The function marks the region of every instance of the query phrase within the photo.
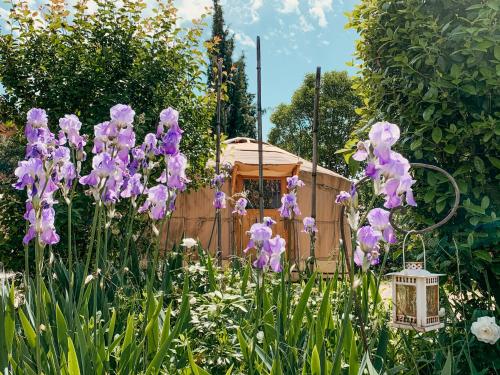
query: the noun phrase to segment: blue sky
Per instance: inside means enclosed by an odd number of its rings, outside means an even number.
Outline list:
[[[235,35],[236,51],[234,58],[244,52],[247,58],[247,73],[251,93],[256,93],[256,56],[255,41],[258,34],[261,38],[262,64],[262,105],[266,112],[263,122],[265,136],[271,128],[269,116],[278,104],[289,101],[295,89],[299,87],[306,73],[315,71],[316,66],[321,66],[323,71],[334,70],[347,70],[351,75],[355,73],[354,69],[346,66],[346,63],[353,60],[354,44],[357,37],[355,31],[344,29],[347,19],[344,13],[351,11],[359,0],[220,0],[223,7],[226,24]],[[174,0],[183,24],[188,25],[191,19],[199,17],[211,6],[213,0]],[[0,6],[0,19],[6,15],[6,5],[2,2]],[[44,1],[28,0],[35,7]]]
[[[226,24],[234,32],[237,43],[235,58],[243,51],[247,59],[247,73],[251,92],[256,93],[256,58],[255,39],[258,34],[261,38],[262,70],[262,105],[266,112],[263,122],[265,135],[271,128],[269,117],[274,107],[283,102],[288,103],[293,93],[300,85],[306,73],[315,71],[316,66],[321,66],[323,71],[334,70],[347,70],[352,76],[356,71],[345,64],[353,60],[354,47],[357,36],[353,30],[345,30],[344,25],[348,22],[345,13],[352,10],[359,0],[222,0]],[[177,0],[176,4],[183,19],[187,20],[193,17],[197,17],[204,7],[211,4],[211,0]]]

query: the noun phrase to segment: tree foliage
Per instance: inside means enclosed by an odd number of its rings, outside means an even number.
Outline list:
[[[319,123],[318,138],[318,161],[320,165],[344,175],[348,175],[349,171],[342,157],[334,152],[343,147],[359,118],[354,110],[361,104],[359,98],[351,87],[352,81],[345,72],[330,71],[322,74],[320,93]],[[307,159],[312,159],[312,129],[314,101],[315,74],[307,74],[301,86],[294,92],[290,104],[280,104],[271,115],[271,121],[274,125],[269,134],[269,142]]]
[[[216,63],[217,59],[222,59],[223,65],[223,99],[221,113],[221,131],[225,133],[229,139],[239,136],[255,138],[256,134],[255,128],[256,118],[256,112],[254,104],[254,95],[248,92],[248,82],[245,69],[246,69],[245,58],[244,53],[239,57],[237,61],[233,63],[234,41],[234,35],[229,31],[225,25],[222,7],[218,0],[214,0],[213,7],[212,38],[210,42],[214,45],[213,51],[209,54],[208,83],[215,91],[217,78],[217,67]],[[215,133],[216,127],[216,117],[214,116],[212,123],[212,128]]]
[[[188,172],[196,186],[196,179],[202,175],[213,148],[213,140],[208,131],[214,108],[214,94],[207,92],[205,54],[199,49],[203,23],[197,22],[189,29],[178,28],[176,12],[172,1],[158,3],[155,8],[146,10],[146,0],[124,0],[122,7],[111,1],[96,1],[94,10],[88,9],[89,1],[83,0],[70,7],[61,0],[52,0],[36,11],[29,8],[29,1],[11,1],[9,19],[0,37],[0,81],[5,91],[0,97],[0,123],[15,123],[21,132],[27,111],[34,106],[46,109],[51,121],[50,126],[54,131],[58,126],[55,120],[69,113],[75,113],[83,123],[82,132],[92,138],[94,125],[109,118],[109,108],[118,103],[130,104],[136,112],[136,130],[139,142],[147,132],[154,131],[161,110],[171,105],[181,113],[180,125],[185,131],[181,148],[186,151],[190,164]],[[12,140],[0,143],[5,147],[0,154],[7,155],[0,164],[3,200],[15,199],[9,183],[17,162],[24,157],[22,147],[12,147]],[[4,240],[0,241],[0,254],[21,248],[22,231],[7,220],[13,204],[0,206],[0,226]],[[82,228],[86,228],[87,212],[81,212]]]
[[[158,113],[165,107],[171,106],[182,112],[181,125],[186,133],[184,148],[188,151],[193,171],[198,172],[204,168],[211,141],[206,133],[213,108],[213,97],[205,95],[206,87],[203,72],[205,65],[203,54],[198,48],[202,29],[199,23],[189,30],[176,27],[176,10],[171,2],[159,3],[150,17],[145,17],[143,13],[147,3],[142,0],[125,0],[120,8],[110,1],[97,1],[95,12],[90,12],[87,8],[88,1],[81,1],[73,8],[66,7],[63,1],[53,0],[43,7],[42,13],[30,10],[26,1],[12,2],[9,22],[10,30],[0,36],[0,75],[1,83],[5,89],[3,110],[0,116],[0,121],[14,120],[19,126],[23,124],[25,113],[34,106],[45,108],[51,118],[58,118],[68,113],[77,113],[83,124],[83,133],[93,134],[93,126],[109,117],[109,108],[116,103],[131,104],[142,123],[138,131],[139,138],[156,127]]]
[[[378,0],[362,2],[351,14],[350,26],[360,34],[361,38],[357,44],[356,55],[362,62],[359,67],[361,77],[355,86],[363,101],[361,126],[353,135],[347,146],[352,149],[369,124],[382,119],[399,124],[403,131],[402,151],[413,162],[422,162],[440,166],[452,173],[458,183],[462,196],[459,212],[449,224],[441,228],[433,239],[429,240],[436,250],[431,258],[434,269],[460,277],[466,291],[477,283],[484,296],[494,293],[497,303],[500,299],[498,284],[500,273],[499,251],[500,225],[497,215],[500,204],[500,144],[500,53],[499,2],[492,0],[400,1]],[[427,224],[439,221],[451,207],[454,197],[452,188],[444,178],[434,173],[426,173],[426,184],[417,191],[423,206],[411,216],[414,221]],[[461,275],[456,273],[454,240],[458,243],[458,252],[463,266]],[[486,299],[473,298],[466,308],[487,308]]]

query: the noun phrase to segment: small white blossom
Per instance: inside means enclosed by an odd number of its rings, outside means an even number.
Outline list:
[[[500,337],[500,327],[496,323],[494,317],[489,317],[486,316],[478,318],[476,322],[472,323],[471,327],[471,331],[476,337],[479,341],[491,344],[495,344]]]
[[[264,333],[263,331],[259,331],[256,336],[257,339],[259,343],[262,343],[264,339]]]
[[[197,245],[197,241],[195,239],[191,238],[184,238],[182,241],[181,246],[185,247],[186,249],[190,249],[195,246]]]

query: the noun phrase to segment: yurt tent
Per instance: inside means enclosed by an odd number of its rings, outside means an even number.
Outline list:
[[[271,217],[278,222],[273,227],[273,232],[279,234],[287,240],[287,258],[297,264],[303,270],[305,260],[309,257],[310,245],[309,236],[303,232],[302,218],[311,214],[312,174],[312,163],[275,146],[264,142],[263,149],[264,202],[264,215]],[[248,195],[247,215],[241,218],[232,213],[233,209],[229,201],[227,208],[222,210],[221,218],[222,224],[222,258],[225,263],[233,256],[245,256],[242,251],[248,242],[247,232],[252,224],[259,221],[258,192],[258,142],[252,138],[239,138],[227,139],[222,149],[221,164],[230,164],[232,168],[230,178],[226,180],[223,190],[228,197],[246,191]],[[342,190],[348,191],[351,182],[346,178],[325,168],[317,166],[317,213],[316,218],[318,230],[315,251],[318,267],[322,272],[334,272],[338,257],[340,230],[340,206],[335,203],[335,197]],[[204,248],[215,254],[217,239],[217,228],[215,224],[215,211],[212,204],[215,191],[208,186],[198,190],[180,195],[176,203],[176,210],[170,221],[167,248],[182,240],[182,236],[199,239]],[[286,178],[297,174],[306,185],[299,189],[297,197],[302,215],[296,217],[292,223],[287,223],[279,216],[278,209],[281,204],[281,197],[286,191]]]

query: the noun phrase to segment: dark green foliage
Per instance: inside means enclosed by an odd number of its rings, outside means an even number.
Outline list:
[[[229,139],[238,136],[255,138],[256,134],[255,126],[256,122],[256,110],[253,102],[254,98],[253,94],[247,92],[248,88],[248,83],[245,70],[246,66],[245,61],[245,57],[243,53],[237,61],[233,64],[234,37],[225,26],[222,7],[218,0],[214,0],[214,10],[212,28],[212,37],[211,41],[214,45],[214,51],[208,55],[210,60],[208,71],[208,83],[215,91],[217,79],[217,67],[216,63],[217,59],[222,59],[223,63],[223,85],[222,89],[223,93],[223,99],[221,113],[221,132],[224,132]],[[214,116],[212,123],[212,129],[215,134],[216,128],[216,117]]]
[[[423,162],[440,166],[453,174],[460,188],[462,198],[458,214],[444,227],[435,232],[430,244],[433,250],[427,257],[429,268],[448,274],[456,281],[449,293],[463,295],[463,302],[456,307],[469,320],[476,309],[495,309],[498,315],[500,264],[500,222],[497,217],[500,206],[500,144],[500,51],[499,2],[494,0],[400,1],[379,0],[362,2],[351,14],[350,26],[362,36],[357,46],[357,57],[362,61],[359,67],[361,75],[355,86],[364,103],[359,112],[362,116],[361,125],[353,135],[347,146],[351,150],[375,120],[385,120],[399,124],[402,129],[401,152],[412,162]],[[448,182],[437,174],[415,171],[418,181],[416,195],[419,208],[408,217],[408,224],[413,228],[438,222],[451,207],[454,197],[452,189]],[[455,267],[455,241],[457,242],[462,268],[459,274]],[[457,276],[461,276],[462,290],[458,289]],[[486,299],[490,296],[495,296],[496,304]],[[484,360],[493,355],[485,353]],[[476,298],[478,292],[485,298]]]
[[[114,2],[98,0],[96,12],[90,15],[81,3],[72,9],[55,3],[47,7],[43,14],[46,24],[33,27],[33,15],[29,12],[23,12],[21,5],[14,5],[10,20],[13,33],[7,32],[0,36],[0,80],[5,89],[0,121],[12,120],[20,127],[24,124],[25,113],[34,106],[46,109],[50,118],[52,130],[56,128],[58,118],[68,113],[76,113],[83,124],[83,132],[92,136],[94,125],[109,118],[109,108],[118,103],[130,104],[137,113],[136,130],[139,143],[146,133],[155,129],[160,111],[168,106],[174,107],[181,113],[180,124],[185,131],[182,148],[187,151],[191,164],[191,172],[199,173],[204,168],[211,142],[206,132],[213,109],[213,99],[204,95],[206,87],[202,71],[205,65],[202,53],[198,49],[202,26],[196,25],[191,29],[181,29],[176,26],[175,8],[170,3],[157,5],[153,16],[145,18],[141,15],[147,4],[142,0],[126,0],[123,7],[116,7]]]
[[[23,217],[25,193],[14,189],[11,185],[16,181],[13,177],[13,171],[17,165],[18,157],[24,153],[24,143],[20,135],[10,138],[5,138],[0,135],[0,263],[3,263],[6,269],[21,269],[23,260],[22,241],[25,231],[25,221]]]
[[[323,73],[321,84],[318,141],[318,161],[320,165],[344,175],[348,175],[349,171],[342,156],[336,155],[335,151],[343,147],[359,118],[355,110],[361,103],[359,98],[351,87],[352,81],[345,72],[337,72],[333,71]],[[312,158],[312,128],[314,101],[314,94],[315,78],[314,74],[307,74],[302,85],[294,93],[291,100],[291,104],[280,104],[271,116],[271,122],[275,125],[271,130],[269,137],[269,142],[309,160]]]

